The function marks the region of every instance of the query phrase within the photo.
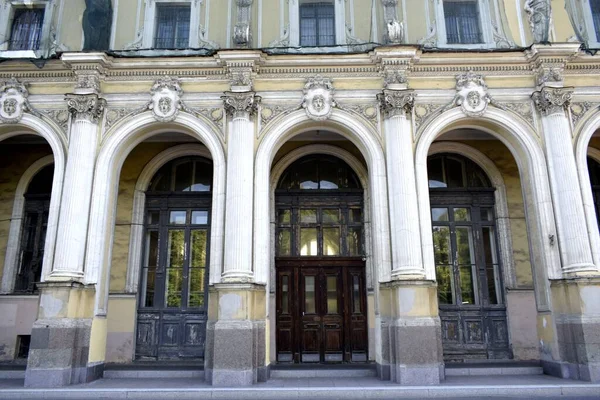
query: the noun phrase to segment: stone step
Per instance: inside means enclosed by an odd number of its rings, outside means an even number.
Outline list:
[[[478,362],[473,363],[465,363],[457,364],[447,363],[445,366],[445,376],[487,376],[510,375],[543,375],[543,369],[539,363],[535,362],[488,362],[484,363]]]
[[[112,379],[135,378],[193,378],[204,379],[203,361],[195,363],[170,363],[152,362],[142,363],[120,364],[110,364],[106,365],[103,376]]]
[[[25,375],[26,363],[0,363],[0,379],[24,379]]]
[[[321,364],[317,365],[276,365],[271,368],[270,377],[274,379],[303,378],[349,378],[376,377],[376,370],[374,365],[365,364],[361,365],[351,364],[332,365]]]

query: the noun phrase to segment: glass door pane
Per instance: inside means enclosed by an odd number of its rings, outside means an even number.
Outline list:
[[[183,271],[185,255],[185,230],[173,230],[168,230],[168,245],[167,260],[165,282],[165,299],[166,307],[181,307],[181,301],[183,277]]]
[[[189,276],[188,289],[188,307],[203,307],[205,302],[205,295],[204,291],[205,287],[205,276],[207,244],[207,230],[201,229],[203,230],[195,230],[191,231],[190,250],[190,262],[188,276]]]
[[[477,266],[475,262],[472,233],[471,227],[455,227],[455,234],[456,245],[455,256],[455,262],[459,270],[459,275],[461,298],[462,304],[478,304],[476,289]]]

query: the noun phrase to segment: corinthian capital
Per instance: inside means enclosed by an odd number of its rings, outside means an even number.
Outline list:
[[[67,94],[65,98],[68,109],[73,119],[84,119],[97,124],[100,117],[101,117],[106,105],[106,100],[101,98],[95,94],[79,95],[81,94]]]
[[[534,92],[531,97],[537,109],[544,115],[548,115],[564,111],[566,107],[568,107],[571,101],[573,92],[573,88],[561,88],[545,87],[538,91]]]
[[[398,115],[407,115],[411,113],[414,103],[415,95],[412,90],[385,90],[377,96],[380,107],[385,116],[388,118]]]
[[[228,115],[234,118],[248,118],[257,112],[258,105],[262,99],[253,92],[225,92],[225,95],[220,97],[223,99],[225,109]]]

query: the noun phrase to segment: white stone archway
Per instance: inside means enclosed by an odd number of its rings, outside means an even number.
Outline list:
[[[505,286],[511,288],[516,287],[516,276],[514,260],[507,198],[505,183],[501,173],[492,160],[478,150],[470,146],[461,143],[445,142],[434,142],[430,147],[428,154],[431,155],[442,153],[451,153],[458,154],[467,158],[474,162],[483,169],[495,189],[494,195],[495,199],[496,227],[498,234],[501,264],[503,269],[503,278]]]
[[[371,232],[372,252],[367,258],[372,258],[371,263],[379,269],[373,273],[381,281],[389,281],[391,277],[391,263],[390,240],[385,159],[380,139],[376,131],[364,124],[353,115],[338,109],[334,109],[329,120],[317,124],[307,116],[305,110],[300,110],[273,121],[267,127],[257,150],[255,166],[255,183],[254,200],[255,204],[254,225],[254,273],[256,283],[269,284],[269,269],[271,265],[272,241],[270,224],[271,208],[270,194],[271,190],[271,165],[277,151],[284,143],[297,134],[314,129],[326,130],[339,134],[353,143],[361,152],[368,166],[368,184],[371,206]]]
[[[113,128],[107,135],[101,146],[96,166],[90,224],[88,228],[88,241],[86,250],[85,275],[86,283],[96,283],[96,298],[95,315],[103,315],[107,314],[108,293],[118,188],[120,171],[124,161],[133,148],[146,139],[160,133],[169,132],[183,133],[196,138],[207,147],[213,161],[213,189],[211,222],[210,265],[211,284],[218,282],[222,266],[225,195],[225,158],[223,146],[219,133],[212,130],[209,123],[188,113],[180,112],[175,120],[168,124],[158,123],[151,112],[145,112]]]
[[[550,301],[546,280],[562,278],[559,247],[548,238],[556,236],[556,231],[549,184],[544,154],[535,132],[506,112],[490,107],[483,116],[475,119],[468,117],[458,108],[444,112],[429,123],[418,139],[415,158],[417,186],[424,263],[427,275],[431,279],[435,279],[435,271],[433,245],[431,233],[431,222],[427,166],[427,156],[433,141],[443,133],[453,129],[462,128],[476,129],[487,133],[497,138],[510,150],[518,165],[524,196],[529,237],[538,310],[549,310]]]
[[[49,155],[41,158],[36,161],[24,172],[19,181],[15,192],[10,224],[3,272],[0,293],[4,294],[13,292],[14,288],[18,265],[19,251],[21,244],[24,207],[25,205],[25,194],[31,181],[35,176],[39,172],[45,167],[54,164],[54,159],[53,155]]]
[[[212,159],[211,155],[207,148],[199,144],[186,144],[184,145],[178,145],[167,149],[158,154],[145,166],[136,182],[133,201],[132,217],[126,280],[126,284],[125,289],[127,293],[137,293],[138,286],[141,267],[141,254],[143,245],[144,219],[146,192],[151,181],[154,176],[163,165],[170,161],[181,157],[196,156]]]
[[[589,236],[593,262],[596,267],[600,268],[600,236],[592,192],[589,179],[589,171],[587,161],[588,154],[594,158],[598,154],[589,148],[589,143],[593,135],[600,127],[600,112],[598,112],[586,120],[576,136],[575,149],[575,156],[581,189],[588,234]]]
[[[40,136],[46,140],[52,150],[53,156],[53,161],[55,165],[50,202],[42,268],[41,280],[45,281],[51,270],[54,259],[54,253],[55,249],[58,224],[58,217],[60,206],[66,159],[67,140],[60,130],[37,117],[29,114],[24,114],[18,124],[12,125],[8,125],[0,127],[0,142],[14,136],[22,135],[26,134]],[[13,226],[13,222],[11,222],[9,241],[8,245],[11,246],[10,240],[20,242],[20,235],[12,238]],[[6,275],[6,266],[16,265],[16,258],[5,263],[5,271],[4,275]],[[2,293],[6,289],[3,276]],[[15,209],[13,206],[13,221],[14,219]],[[7,259],[10,254],[7,250]],[[20,218],[18,222],[20,225]]]

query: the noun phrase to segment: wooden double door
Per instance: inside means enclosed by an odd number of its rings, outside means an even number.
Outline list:
[[[277,261],[277,301],[276,305],[277,343],[277,362],[317,363],[366,362],[368,357],[365,269],[363,260],[357,259],[338,259],[334,260],[295,260]]]

